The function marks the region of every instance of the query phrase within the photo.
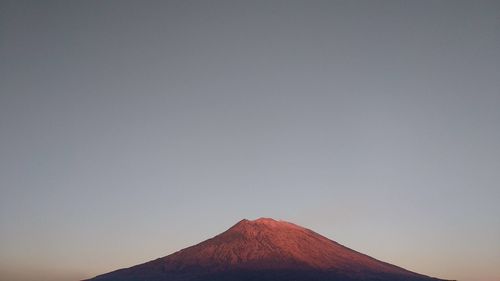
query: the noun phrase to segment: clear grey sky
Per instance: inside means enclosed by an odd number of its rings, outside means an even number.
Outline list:
[[[354,249],[414,271],[443,278],[476,281],[500,280],[500,1],[9,1],[0,1],[0,279],[4,281],[52,281],[77,280],[163,256],[217,234],[243,218],[272,217],[299,223]]]

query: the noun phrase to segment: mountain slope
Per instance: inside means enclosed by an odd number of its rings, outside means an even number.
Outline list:
[[[90,279],[96,281],[101,280],[134,281],[144,280],[153,281],[161,281],[166,280],[177,281],[256,280],[271,280],[275,281],[288,280],[315,280],[319,281],[328,280],[377,280],[382,281],[403,280],[422,281],[439,280],[405,270],[401,268],[375,259],[350,249],[339,244],[310,230],[291,223],[265,218],[252,221],[243,220],[221,234],[196,245],[187,248],[165,257],[126,269],[119,270]]]

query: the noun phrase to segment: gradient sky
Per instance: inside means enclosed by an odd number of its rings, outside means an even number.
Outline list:
[[[0,281],[57,281],[81,279],[160,257],[218,234],[242,218],[272,217],[301,224],[356,250],[418,272],[442,278],[475,281],[500,281],[500,1],[223,1],[0,1]]]

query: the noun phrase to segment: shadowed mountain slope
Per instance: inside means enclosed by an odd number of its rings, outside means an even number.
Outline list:
[[[412,272],[396,266],[380,261],[345,247],[310,230],[291,223],[267,218],[262,218],[253,221],[243,220],[221,234],[196,245],[189,247],[167,256],[143,264],[101,275],[89,280],[100,281],[213,281],[221,280],[272,281],[292,280],[303,281],[324,281],[329,280],[346,281],[367,280],[390,281],[396,280],[423,281],[440,280]]]

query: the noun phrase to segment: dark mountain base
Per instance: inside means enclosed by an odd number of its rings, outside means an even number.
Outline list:
[[[123,272],[123,274],[102,275],[93,279],[95,281],[439,281],[439,279],[428,277],[423,277],[417,276],[413,277],[389,274],[372,273],[366,272],[357,274],[353,274],[331,271],[299,270],[235,270],[226,272],[204,273],[198,272],[170,273],[166,272],[153,274],[144,274],[129,272]]]
[[[362,280],[379,281],[436,281],[439,279],[402,276],[376,274],[364,273],[359,275],[351,276],[340,272],[326,271],[321,271],[287,270],[267,270],[263,271],[237,271],[211,274],[209,275],[194,279],[192,280],[201,281],[215,280],[224,281],[303,281],[358,281]]]

